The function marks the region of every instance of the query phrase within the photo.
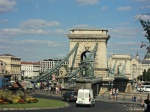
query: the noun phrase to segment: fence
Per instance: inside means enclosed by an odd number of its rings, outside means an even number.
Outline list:
[[[102,95],[97,97],[97,99],[102,100],[110,100],[124,102],[135,102],[140,103],[147,98],[147,95],[146,94],[138,93],[120,93],[116,96],[110,95],[109,92],[104,93],[106,94],[102,94]]]

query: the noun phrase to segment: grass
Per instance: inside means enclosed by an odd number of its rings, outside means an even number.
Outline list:
[[[37,103],[33,103],[19,104],[4,104],[0,105],[0,108],[50,108],[64,106],[66,105],[66,103],[62,101],[47,99],[37,98],[35,98],[39,100],[38,101]]]

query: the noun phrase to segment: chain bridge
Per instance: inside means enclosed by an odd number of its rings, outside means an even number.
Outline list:
[[[104,85],[103,82],[108,82],[112,81],[111,78],[112,77],[114,73],[113,74],[114,71],[109,68],[107,64],[107,44],[110,37],[107,33],[108,31],[109,30],[101,29],[72,29],[71,31],[70,29],[70,34],[67,34],[68,37],[70,41],[70,51],[62,61],[56,65],[53,69],[49,70],[36,79],[34,80],[41,80],[45,79],[46,80],[50,80],[55,76],[57,83],[62,85],[61,86],[64,88],[72,89],[73,88],[75,90],[81,88],[92,88],[95,92],[95,94],[99,94],[100,89],[101,91],[101,86]],[[66,62],[70,62],[68,66],[66,66],[62,65]],[[106,78],[107,80],[109,76],[109,80],[107,81],[103,80]],[[122,75],[123,71],[121,71]]]

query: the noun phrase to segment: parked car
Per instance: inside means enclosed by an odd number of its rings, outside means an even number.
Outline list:
[[[150,92],[150,85],[143,85],[139,87],[136,89],[140,92]]]
[[[145,85],[143,89],[144,92],[150,92],[150,85]]]
[[[145,91],[143,90],[144,86],[143,84],[141,87],[140,85],[137,89],[137,91],[141,92]]]
[[[72,101],[76,101],[77,97],[77,92],[73,91],[69,91],[65,92],[62,96],[64,101],[68,101],[66,102]]]

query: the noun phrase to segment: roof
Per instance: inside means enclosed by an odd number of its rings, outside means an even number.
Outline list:
[[[150,53],[148,51],[145,55],[144,59],[150,59]]]
[[[73,29],[69,30],[71,31],[109,31],[106,29],[94,28],[75,28]]]
[[[135,59],[140,63],[145,64],[150,64],[150,59],[149,61],[150,57],[149,59],[146,59],[134,58]]]
[[[36,65],[40,65],[40,63],[38,62],[21,62],[21,64],[31,64]]]
[[[7,54],[1,54],[0,56],[13,56],[15,55]]]
[[[146,59],[142,60],[142,64],[150,64],[150,60],[144,60]]]

